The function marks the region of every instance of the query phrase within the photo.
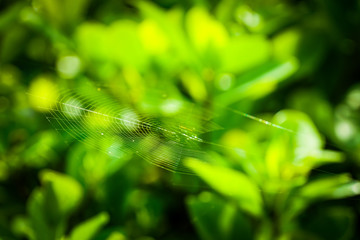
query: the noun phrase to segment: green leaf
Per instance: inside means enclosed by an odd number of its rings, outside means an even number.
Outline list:
[[[79,183],[70,177],[50,170],[43,170],[40,174],[40,179],[42,183],[42,187],[34,190],[31,195],[27,204],[27,208],[29,216],[29,225],[32,229],[32,231],[28,230],[28,234],[33,234],[35,239],[41,239],[46,240],[57,239],[63,236],[66,226],[66,220],[79,204],[83,196],[83,191]]]
[[[139,37],[138,34],[138,24],[135,22],[127,20],[113,22],[108,29],[107,41],[108,51],[114,62],[122,66],[128,66],[135,67],[139,69],[145,66],[148,59]],[[132,81],[136,81],[133,78]]]
[[[352,179],[348,174],[340,174],[342,175],[337,175],[316,180],[313,181],[303,187],[300,192],[301,196],[311,201],[322,199],[337,199],[349,197],[354,196],[360,194],[360,182]]]
[[[213,194],[208,192],[203,192],[197,196],[191,196],[186,199],[187,206],[193,223],[202,240],[216,240],[220,239],[224,240],[239,239],[252,239],[252,235],[251,226],[248,218],[239,211],[236,206]]]
[[[299,29],[295,28],[289,30],[279,33],[281,34],[276,35],[273,40],[274,54],[277,59],[287,59],[291,57],[296,55],[296,53],[301,36]]]
[[[12,230],[16,235],[20,236],[24,236],[28,238],[29,239],[35,239],[34,231],[33,230],[30,223],[29,218],[28,218],[24,216],[17,216],[12,222]]]
[[[46,217],[46,212],[44,206],[45,203],[43,191],[42,192],[40,188],[34,190],[30,196],[28,201],[27,204],[27,209],[29,216],[29,220],[34,233],[34,239],[37,239],[50,240],[54,238],[54,231],[52,226],[51,228],[51,224]]]
[[[99,23],[83,23],[76,29],[75,36],[75,40],[78,46],[78,50],[82,57],[86,59],[96,60],[101,61],[106,61],[111,57],[109,51],[109,47],[107,44],[107,37],[108,31],[106,26]],[[93,48],[94,44],[98,47]]]
[[[331,199],[339,199],[349,197],[356,196],[360,194],[360,182],[352,179],[348,174],[341,174],[328,177],[324,177],[319,179],[314,180],[307,184],[303,186],[299,189],[298,193],[293,196],[290,200],[291,203],[288,210],[284,214],[284,218],[291,220],[305,210],[311,203]]]
[[[224,48],[221,53],[222,66],[222,70],[225,72],[239,73],[261,64],[265,62],[270,56],[270,45],[264,36],[256,35],[242,35],[236,38],[232,38],[229,42]]]
[[[184,62],[188,63],[192,67],[197,64],[193,50],[182,28],[183,12],[179,9],[167,12],[163,11],[159,8],[153,4],[145,1],[140,1],[137,5],[141,13],[147,18],[155,21],[158,25],[164,32],[175,49],[178,55]]]
[[[102,212],[95,216],[80,224],[73,229],[70,235],[70,239],[73,240],[77,240],[79,239],[84,240],[88,240],[92,239],[95,235],[109,220],[109,216],[106,212]]]
[[[72,0],[54,0],[50,1],[46,0],[39,0],[35,3],[37,8],[42,9],[40,13],[44,14],[48,21],[49,21],[57,27],[69,26],[73,25],[79,21],[88,3],[88,0],[70,1]]]
[[[227,197],[234,199],[238,201],[240,207],[251,214],[255,216],[260,216],[262,212],[262,200],[261,196],[260,191],[256,185],[245,175],[240,172],[227,168],[217,166],[213,166],[195,159],[189,158],[185,160],[185,165],[195,172],[201,178],[215,190]]]
[[[126,240],[126,238],[122,233],[118,232],[114,232],[110,234],[108,238],[105,239],[107,240]]]
[[[206,9],[199,7],[195,7],[188,11],[186,18],[186,28],[189,36],[193,44],[197,50],[201,52],[206,50],[209,48],[220,48],[226,45],[228,38],[228,34],[224,26],[213,17],[209,13]]]
[[[322,152],[322,148],[324,143],[319,133],[309,117],[304,113],[292,110],[282,110],[275,115],[272,121],[275,124],[289,130],[285,131],[282,129],[273,129],[275,130],[266,153],[266,160],[269,176],[273,178],[279,178],[288,181],[300,177],[305,177],[310,170],[317,164],[321,162],[326,162],[326,158],[329,158],[329,161],[336,161],[337,156],[328,152]]]
[[[43,187],[44,204],[49,217],[53,219],[65,218],[69,216],[79,205],[82,199],[83,195],[83,190],[81,186],[77,181],[70,177],[66,175],[62,174],[49,170],[45,170],[40,173],[40,177]]]
[[[273,91],[278,83],[288,78],[296,72],[298,68],[298,63],[296,59],[292,59],[280,63],[276,62],[268,62],[247,72],[239,77],[236,81],[241,84],[238,86],[225,92],[217,97],[215,102],[220,103],[224,105],[228,105],[239,101],[248,98],[258,98],[263,96]]]
[[[85,23],[77,28],[76,37],[76,43],[82,56],[96,63],[100,61],[110,62],[120,65],[120,66],[133,67],[140,69],[147,64],[148,57],[141,43],[138,33],[138,25],[136,22],[128,20],[121,20],[114,22],[109,26],[96,23]],[[92,47],[94,46],[99,46],[96,48]]]

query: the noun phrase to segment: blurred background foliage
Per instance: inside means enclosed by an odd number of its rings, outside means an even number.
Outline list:
[[[172,0],[137,1],[93,0],[0,0],[0,239],[103,239],[114,240],[135,239],[140,240],[163,239],[359,239],[360,195],[360,134],[359,127],[360,91],[359,78],[360,2],[356,0],[342,1],[326,0],[223,0],[176,1]],[[170,116],[188,102],[193,102],[205,111],[212,110],[223,130],[207,137],[227,147],[219,149],[209,148],[204,150],[212,156],[210,164],[191,157],[184,162],[197,176],[181,176],[151,165],[131,152],[114,158],[69,138],[62,138],[46,120],[43,114],[58,99],[58,89],[88,89],[92,86],[105,86],[109,94],[119,96],[119,102],[137,109],[145,105],[156,115]],[[247,119],[237,110],[255,115],[291,130],[285,130]],[[148,92],[166,93],[167,100],[155,101]]]

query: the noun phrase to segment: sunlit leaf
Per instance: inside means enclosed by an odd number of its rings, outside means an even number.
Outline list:
[[[280,60],[285,60],[294,56],[296,56],[296,52],[300,39],[300,31],[297,29],[293,29],[283,32],[275,37],[273,40],[274,50],[274,56]]]
[[[75,227],[70,234],[70,239],[73,240],[79,240],[77,239],[88,240],[93,239],[93,238],[96,234],[109,220],[109,216],[107,213],[103,212],[89,219]]]
[[[195,46],[198,50],[203,51],[213,47],[218,48],[225,46],[228,40],[228,34],[226,30],[222,24],[214,19],[204,8],[196,7],[190,10],[187,14],[186,19],[186,26],[191,40]]]
[[[78,46],[78,50],[81,54],[81,55],[87,59],[96,60],[100,60],[104,61],[110,59],[109,47],[107,44],[107,40],[108,32],[107,27],[99,23],[82,23],[76,30],[75,36],[75,40]],[[95,48],[92,46],[98,46]]]
[[[316,180],[315,180],[304,186],[301,190],[301,196],[311,201],[322,199],[336,199],[354,196],[360,194],[360,182],[351,179],[349,175],[345,174],[340,174],[342,175],[337,175]]]
[[[142,45],[137,30],[138,26],[136,22],[128,21],[123,21],[118,21],[111,24],[108,30],[107,41],[107,49],[115,62],[122,66],[133,66],[141,68],[146,64],[147,60],[147,56]]]
[[[76,209],[79,205],[82,199],[83,195],[83,190],[79,183],[70,177],[50,170],[45,170],[41,172],[40,177],[44,188],[43,192],[45,208],[50,217],[55,218],[61,218],[66,217]]]
[[[190,169],[191,169],[197,174],[207,183],[215,190],[227,197],[232,198],[237,200],[241,208],[256,216],[260,215],[262,211],[262,201],[260,191],[256,185],[245,175],[240,172],[227,168],[217,166],[213,166],[206,163],[201,162],[195,159],[188,158],[186,164]]]
[[[233,89],[230,89],[224,93],[219,95],[216,100],[218,103],[218,101],[225,105],[234,103],[247,98],[254,99],[261,97],[275,90],[278,83],[286,79],[296,72],[298,68],[298,64],[295,58],[290,60],[280,63],[269,62],[253,70],[249,71],[242,75],[236,80],[237,84]]]
[[[164,33],[162,30],[154,20],[147,20],[149,19],[145,20],[139,25],[138,29],[138,33],[140,37],[140,39],[145,49],[150,52],[150,53],[155,55],[158,54],[164,54],[168,49],[170,44],[168,38]]]
[[[279,177],[283,179],[291,179],[306,173],[313,167],[320,162],[325,160],[325,153],[322,153],[323,141],[319,133],[308,116],[303,113],[292,110],[283,110],[276,114],[272,122],[289,130],[291,132],[286,132],[279,130],[274,135],[268,148],[266,160],[269,171],[273,177]],[[335,155],[329,156],[331,159]]]
[[[131,66],[141,68],[145,66],[147,62],[147,55],[144,50],[143,46],[138,35],[138,23],[128,20],[120,20],[115,22],[108,26],[96,23],[84,23],[77,29],[76,36],[77,43],[82,54],[84,56],[95,62],[100,61],[111,61],[121,66]],[[99,48],[94,48],[95,44]]]
[[[255,181],[260,183],[264,180],[262,179],[267,176],[267,171],[265,166],[264,161],[263,151],[259,151],[260,146],[256,143],[255,137],[249,134],[244,131],[237,129],[233,129],[222,136],[222,144],[230,147],[228,153],[229,151],[230,156],[234,158],[238,164],[242,166],[247,175],[252,176],[250,177]]]
[[[168,36],[169,40],[176,50],[176,52],[181,59],[185,62],[194,64],[195,60],[195,55],[193,51],[191,51],[191,45],[187,39],[182,27],[183,13],[180,9],[175,9],[171,11],[167,12],[163,11],[158,7],[151,3],[142,1],[137,4],[137,5],[142,14],[148,18],[156,22],[163,31]]]
[[[222,68],[223,71],[228,72],[239,73],[261,64],[268,60],[270,56],[270,45],[264,36],[245,35],[241,35],[231,39],[227,45],[223,48],[221,52]]]

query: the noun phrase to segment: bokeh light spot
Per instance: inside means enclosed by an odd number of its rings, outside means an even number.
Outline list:
[[[41,76],[33,80],[33,81],[30,86],[29,93],[29,99],[31,106],[35,108],[39,111],[49,111],[56,103],[58,95],[58,92],[57,87],[50,77],[46,76]]]
[[[64,57],[60,57],[57,63],[57,70],[60,76],[67,79],[75,77],[79,72],[81,67],[81,63],[80,59],[76,56],[62,56]]]

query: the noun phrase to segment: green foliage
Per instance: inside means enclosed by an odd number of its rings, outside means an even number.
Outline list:
[[[226,196],[226,197],[233,198],[239,202],[240,207],[252,214],[256,216],[261,215],[261,211],[262,203],[260,193],[258,188],[246,176],[239,172],[230,169],[212,166],[205,163],[200,162],[197,160],[189,159],[187,165],[197,174],[202,178],[213,188],[220,193]]]
[[[40,179],[42,184],[41,188],[34,189],[28,201],[27,206],[28,217],[21,217],[14,220],[13,229],[19,234],[23,234],[31,239],[60,239],[64,234],[65,229],[69,217],[79,206],[83,197],[83,189],[75,180],[65,175],[48,170],[45,170],[40,173]]]
[[[358,79],[360,12],[358,1],[288,1],[282,0],[260,1],[162,1],[15,0],[0,1],[0,239],[89,239],[102,240],[201,239],[206,240],[225,239],[359,239],[356,224],[359,220],[360,170],[360,138],[359,123],[360,93]],[[180,174],[179,166],[186,168],[193,175]],[[113,124],[126,119],[128,124]],[[100,138],[105,131],[111,135]]]
[[[109,218],[108,214],[104,213],[101,213],[75,227],[72,231],[70,235],[70,239],[72,240],[79,239],[83,239],[85,240],[92,239],[96,233],[100,230],[103,225],[107,223]]]
[[[200,235],[204,239],[225,239],[253,239],[253,234],[250,222],[243,213],[237,210],[236,204],[231,204],[211,193],[207,192],[202,192],[198,197],[192,196],[188,197],[187,202],[192,220]]]
[[[322,176],[313,180],[308,178],[310,171],[315,167],[328,163],[339,162],[343,160],[340,153],[327,150],[322,150],[323,142],[319,134],[310,119],[303,113],[287,110],[276,114],[272,122],[296,130],[295,134],[281,129],[273,129],[265,150],[256,154],[251,152],[261,148],[257,140],[249,140],[253,138],[241,132],[236,132],[226,135],[224,141],[231,143],[237,139],[244,138],[243,142],[236,143],[237,148],[229,151],[232,156],[239,157],[245,153],[253,155],[244,157],[240,163],[247,174],[220,166],[213,166],[190,159],[187,164],[207,183],[216,191],[227,198],[229,206],[233,206],[232,199],[236,199],[239,208],[249,213],[260,221],[258,227],[262,231],[253,231],[252,236],[256,232],[260,232],[259,238],[272,238],[276,236],[286,239],[296,236],[299,230],[294,224],[294,220],[311,204],[329,199],[337,199],[359,195],[360,182],[354,180],[346,174],[338,175]],[[190,211],[196,218],[202,218],[201,201],[196,205],[193,200],[188,203]],[[211,232],[213,227],[205,225],[196,224],[200,232]],[[271,211],[275,211],[275,228],[269,222]],[[209,233],[204,239],[212,239]],[[256,184],[252,179],[257,180]],[[261,163],[255,161],[262,161]]]

